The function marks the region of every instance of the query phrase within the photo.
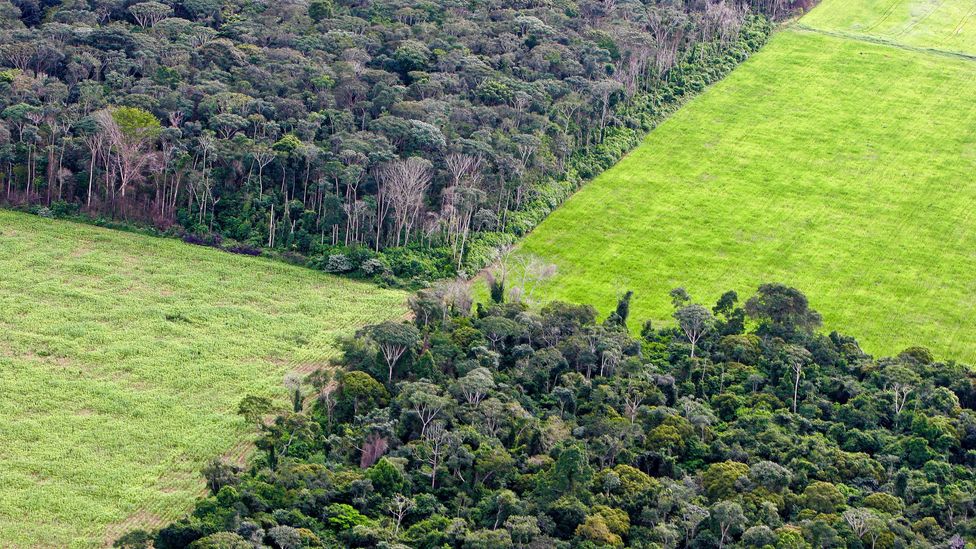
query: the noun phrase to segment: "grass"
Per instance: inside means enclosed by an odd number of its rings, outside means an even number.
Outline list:
[[[802,23],[813,28],[844,33],[890,41],[910,46],[976,55],[976,4],[971,0],[823,0],[820,5],[804,17]]]
[[[928,345],[938,356],[972,361],[976,355],[970,336],[976,329],[976,182],[972,175],[976,152],[976,62],[801,30],[784,30],[761,51],[650,134],[643,145],[577,193],[528,236],[520,248],[556,263],[560,273],[542,288],[545,298],[595,303],[606,315],[624,289],[636,290],[632,319],[670,322],[669,289],[684,285],[696,299],[711,303],[724,291],[734,288],[745,299],[763,282],[779,281],[801,288],[825,317],[825,327],[857,336],[867,351],[887,355],[914,344]],[[829,0],[819,10],[831,10]]]
[[[157,524],[179,517],[203,488],[198,469],[209,459],[228,452],[236,458],[247,452],[248,430],[234,412],[244,394],[277,394],[285,371],[325,365],[336,352],[335,338],[371,321],[403,315],[405,294],[270,261],[243,257],[178,242],[0,211],[0,441],[0,547],[94,547],[132,527]]]

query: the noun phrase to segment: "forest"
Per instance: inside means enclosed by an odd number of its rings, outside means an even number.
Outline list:
[[[0,201],[44,215],[89,218],[105,225],[138,225],[239,253],[259,254],[263,248],[318,269],[398,283],[475,272],[491,260],[492,251],[526,233],[582,183],[613,164],[683,100],[726,74],[765,42],[774,21],[806,5],[795,0],[697,1],[422,2],[335,0],[268,2],[250,0],[1,0],[0,5]]]
[[[730,290],[711,308],[698,303],[681,287],[671,292],[674,326],[641,325],[638,338],[628,330],[633,293],[627,292],[601,323],[593,306],[553,302],[535,311],[507,298],[502,280],[494,281],[491,303],[474,305],[471,296],[453,286],[435,286],[410,298],[413,321],[375,323],[343,342],[342,367],[284,380],[292,397],[287,411],[260,397],[245,396],[238,411],[258,432],[258,453],[247,469],[217,459],[203,469],[209,493],[187,517],[153,532],[131,531],[116,542],[117,547],[195,548],[404,547],[438,548],[571,547],[715,548],[902,547],[964,548],[976,533],[976,374],[958,362],[936,362],[924,347],[908,348],[892,359],[867,356],[852,337],[821,331],[821,319],[802,292],[781,284],[764,284],[744,302]]]

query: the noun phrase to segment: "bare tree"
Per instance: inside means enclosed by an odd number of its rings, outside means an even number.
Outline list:
[[[448,156],[445,162],[451,177],[451,185],[443,191],[442,215],[447,221],[447,227],[448,239],[451,243],[457,262],[457,268],[460,269],[466,244],[474,214],[485,199],[485,192],[478,188],[481,181],[481,158],[469,155],[456,153]]]
[[[655,54],[655,67],[659,77],[668,72],[676,62],[678,49],[684,37],[684,33],[687,26],[687,15],[674,8],[657,7],[648,11],[647,24],[651,36]]]
[[[317,397],[319,401],[324,407],[327,413],[327,416],[330,426],[333,420],[334,411],[338,403],[337,394],[339,387],[339,382],[333,377],[331,377],[319,388]]]
[[[143,172],[153,161],[150,149],[156,137],[159,126],[158,121],[150,121],[151,115],[133,109],[121,108],[113,111],[107,109],[96,112],[93,116],[100,127],[111,150],[111,156],[119,178],[119,192],[124,200],[128,188],[143,177]],[[122,112],[124,123],[120,124],[117,119]]]
[[[812,360],[812,357],[808,351],[802,347],[795,345],[790,345],[787,349],[787,354],[786,361],[794,375],[794,385],[792,411],[796,414],[798,402],[798,390],[800,379],[802,375],[804,366]]]
[[[394,539],[398,537],[400,527],[404,518],[409,511],[415,506],[415,502],[410,498],[398,493],[387,503],[387,510],[395,521],[395,527],[393,535]]]
[[[519,275],[518,282],[510,289],[510,296],[513,302],[531,302],[534,291],[539,284],[555,276],[557,269],[555,265],[544,261],[536,255],[520,254],[512,257],[517,264],[516,269]]]
[[[361,451],[360,466],[363,469],[368,468],[375,464],[384,453],[388,447],[388,443],[387,439],[378,433],[372,432],[366,438],[362,446],[356,448]]]
[[[394,245],[399,246],[402,238],[404,243],[408,242],[412,229],[423,206],[424,193],[432,182],[432,166],[430,162],[417,156],[392,161],[382,165],[373,173],[379,184],[377,227],[377,250],[381,239],[381,229],[388,211],[392,210],[394,218]]]
[[[871,517],[871,512],[863,508],[849,508],[843,512],[843,517],[851,529],[859,539],[862,539],[869,529],[869,520]]]
[[[415,456],[432,468],[430,472],[431,480],[431,490],[436,488],[437,469],[441,466],[444,456],[450,443],[451,434],[445,427],[443,422],[437,421],[432,424],[427,430],[426,435],[414,448]]]
[[[89,173],[88,184],[87,207],[91,206],[92,197],[94,193],[94,178],[95,166],[97,158],[103,154],[107,145],[105,135],[100,131],[94,131],[83,136],[82,139],[89,151]]]
[[[277,157],[275,152],[271,147],[264,143],[257,143],[251,151],[251,155],[258,167],[259,196],[263,196],[263,170]]]

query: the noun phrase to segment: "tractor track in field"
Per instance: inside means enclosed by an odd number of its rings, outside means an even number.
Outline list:
[[[974,8],[967,13],[954,28],[951,32],[946,35],[939,43],[941,45],[946,43],[946,41],[959,34],[966,25],[976,14],[976,5]]]
[[[872,31],[878,27],[886,21],[891,16],[895,9],[899,4],[901,0],[894,0],[882,13],[879,19],[865,29],[867,31]]]
[[[822,29],[810,26],[800,23],[796,23],[791,28],[801,31],[814,33],[857,41],[888,46],[908,51],[926,54],[941,56],[969,61],[976,61],[976,54],[971,54],[950,50],[936,48],[913,46],[889,39],[852,32]],[[976,15],[975,11],[972,15]]]
[[[933,14],[941,8],[945,4],[945,0],[940,0],[936,5],[936,6],[921,17],[913,21],[907,25],[897,34],[895,36],[899,38],[904,36],[913,30],[921,23],[928,19]]]

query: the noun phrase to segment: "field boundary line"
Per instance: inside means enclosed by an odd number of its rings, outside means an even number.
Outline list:
[[[887,46],[918,53],[948,57],[972,62],[976,62],[976,54],[971,54],[949,50],[942,49],[913,46],[892,40],[873,36],[850,32],[824,29],[814,27],[801,23],[796,23],[791,28],[801,32],[805,31],[833,37],[842,38],[850,40]]]

